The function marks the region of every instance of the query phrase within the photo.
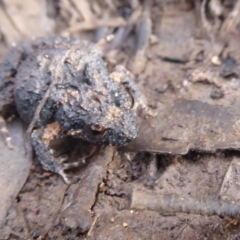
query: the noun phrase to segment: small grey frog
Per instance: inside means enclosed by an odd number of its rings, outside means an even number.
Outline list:
[[[99,144],[124,145],[137,136],[138,129],[134,106],[136,102],[133,96],[138,96],[138,92],[132,80],[131,75],[123,66],[116,66],[112,73],[109,73],[100,53],[97,49],[94,44],[84,41],[60,37],[46,37],[37,39],[30,43],[26,43],[13,47],[0,66],[0,123],[2,131],[6,138],[7,143],[11,148],[11,140],[6,128],[4,127],[4,119],[16,111],[27,124],[33,124],[31,133],[31,141],[37,157],[44,169],[58,173],[66,180],[64,171],[68,166],[57,162],[56,163],[49,145],[53,139],[69,136],[86,140],[93,143]],[[36,119],[37,113],[39,110],[39,115]]]

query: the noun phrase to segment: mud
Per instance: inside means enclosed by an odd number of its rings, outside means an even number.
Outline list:
[[[141,130],[137,139],[123,151],[111,147],[99,150],[76,170],[68,172],[73,184],[68,186],[57,175],[44,171],[34,159],[27,181],[15,199],[5,207],[6,217],[0,232],[0,239],[232,239],[240,238],[238,213],[239,203],[239,134],[238,125],[240,100],[239,99],[239,39],[238,18],[233,18],[233,10],[238,11],[238,1],[223,1],[221,6],[216,5],[218,1],[213,1],[212,5],[203,5],[201,1],[90,1],[81,1],[55,0],[43,1],[42,7],[33,7],[34,14],[28,12],[25,1],[16,0],[11,2],[1,1],[0,10],[0,29],[1,43],[0,56],[2,57],[12,43],[24,38],[28,39],[52,33],[95,41],[115,33],[117,37],[114,42],[102,41],[106,63],[111,67],[120,62],[134,73],[136,81],[150,109],[159,115],[154,119],[139,111]],[[70,161],[82,160],[93,148],[85,142],[68,141],[57,144],[56,156],[63,154],[69,155]],[[130,195],[140,189],[147,195],[150,206],[129,208]],[[171,206],[152,208],[153,204],[161,195],[176,196],[182,206],[170,199]],[[215,206],[220,209],[222,201],[232,204],[223,211],[214,211]],[[198,211],[196,203],[200,209],[203,202],[209,203],[207,211]],[[1,196],[7,195],[8,184],[6,184]],[[37,34],[32,25],[47,26],[38,28]],[[1,163],[1,169],[8,171],[7,166]],[[10,177],[18,180],[20,173]],[[30,0],[34,6],[38,1]],[[208,13],[200,15],[202,9]],[[67,219],[69,215],[75,217]]]

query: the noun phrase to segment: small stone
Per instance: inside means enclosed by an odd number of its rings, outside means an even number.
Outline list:
[[[212,64],[217,65],[215,66],[220,66],[221,65],[221,61],[219,57],[220,56],[213,56],[211,59]]]
[[[129,225],[127,223],[123,223],[123,227],[127,227]]]

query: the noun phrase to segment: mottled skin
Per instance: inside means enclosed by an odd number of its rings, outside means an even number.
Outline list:
[[[42,109],[39,117],[31,134],[31,140],[37,156],[45,169],[58,173],[64,176],[63,170],[65,169],[64,165],[57,163],[54,158],[49,147],[49,144],[51,140],[69,135],[86,140],[93,143],[99,144],[122,145],[127,143],[137,135],[137,123],[133,108],[133,100],[129,93],[129,86],[135,86],[128,83],[131,81],[130,74],[121,66],[116,66],[116,71],[110,74],[100,54],[93,44],[88,42],[60,37],[48,37],[46,38],[40,38],[32,42],[31,45],[23,44],[13,48],[0,66],[0,114],[6,117],[11,106],[15,106],[18,113],[23,120],[28,124],[30,124],[37,108],[50,86],[52,87],[49,95]]]

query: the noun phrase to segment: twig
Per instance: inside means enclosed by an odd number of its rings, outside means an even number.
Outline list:
[[[234,217],[240,217],[240,206],[232,202],[222,201],[219,200],[205,199],[206,200],[189,197],[185,198],[177,195],[171,194],[159,194],[153,191],[149,191],[140,189],[133,190],[130,202],[130,208],[137,209],[147,209],[157,211],[177,212],[190,213],[201,214],[214,215]]]
[[[80,22],[75,24],[64,31],[63,34],[77,32],[75,31],[80,31],[93,30],[100,27],[117,27],[126,26],[134,24],[136,24],[138,20],[141,15],[141,9],[137,9],[132,15],[129,19],[130,20],[126,21],[121,17],[111,18],[101,19],[97,19],[93,22]]]
[[[92,236],[92,233],[95,225],[99,217],[100,216],[96,216],[93,221],[91,226],[87,234],[87,236],[90,236],[88,237]]]

